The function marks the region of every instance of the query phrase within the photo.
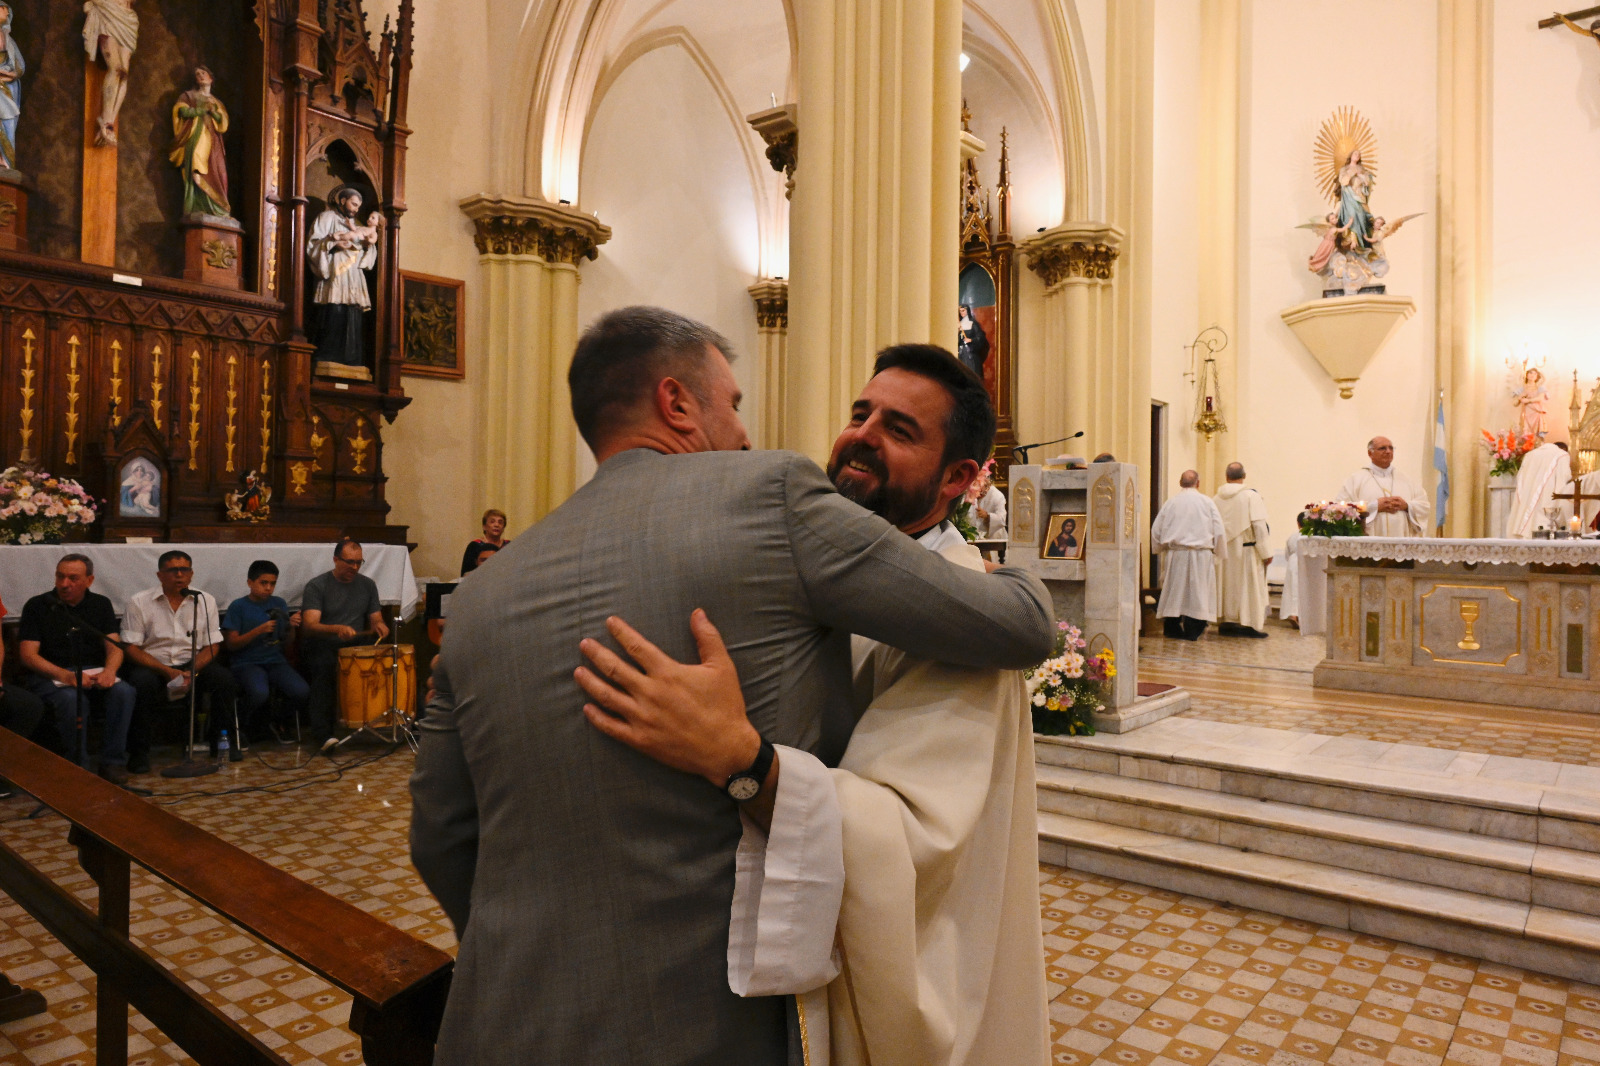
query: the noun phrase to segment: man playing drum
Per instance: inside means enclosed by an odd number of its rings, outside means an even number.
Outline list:
[[[375,582],[358,572],[364,560],[361,543],[346,537],[335,546],[332,570],[308,581],[302,596],[302,645],[301,666],[311,689],[308,707],[312,740],[319,746],[332,736],[335,719],[340,649],[383,641],[388,635]]]

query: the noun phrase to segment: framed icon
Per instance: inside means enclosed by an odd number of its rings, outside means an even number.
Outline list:
[[[455,379],[464,379],[464,281],[402,270],[402,339],[403,371],[408,375]]]
[[[161,470],[152,459],[143,455],[135,455],[126,459],[118,472],[117,517],[123,519],[163,519],[163,476]]]
[[[1085,513],[1060,513],[1050,515],[1042,557],[1047,559],[1082,560],[1087,533]]]

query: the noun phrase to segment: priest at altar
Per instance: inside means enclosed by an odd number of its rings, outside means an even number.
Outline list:
[[[1556,528],[1566,528],[1567,520],[1573,515],[1572,502],[1552,499],[1556,494],[1572,494],[1573,484],[1569,454],[1564,444],[1546,442],[1524,455],[1517,474],[1517,486],[1505,532],[1506,538],[1521,539],[1531,537],[1533,530],[1551,526],[1545,510],[1553,506],[1557,510]]]
[[[1427,521],[1430,511],[1429,501],[1422,487],[1394,466],[1394,447],[1389,438],[1378,436],[1368,443],[1369,464],[1355,471],[1342,486],[1340,500],[1366,503],[1366,534],[1375,537],[1427,537]]]

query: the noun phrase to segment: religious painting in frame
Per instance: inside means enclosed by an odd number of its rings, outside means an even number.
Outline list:
[[[165,517],[163,503],[163,472],[150,457],[136,453],[126,457],[117,470],[116,513],[118,519],[132,521],[159,521]]]
[[[1050,515],[1042,556],[1047,559],[1066,560],[1079,560],[1083,558],[1086,536],[1086,513],[1059,513]]]
[[[993,197],[980,176],[977,157],[964,159],[960,175],[962,207],[958,267],[958,295],[953,343],[957,358],[979,375],[995,407],[996,419],[994,483],[1003,489],[1009,485],[1009,469],[1017,441],[1014,428],[1015,388],[1014,320],[1015,246],[1010,231],[1009,151],[1006,132],[1002,129]],[[963,131],[970,133],[970,115],[963,109]]]
[[[464,379],[464,281],[401,270],[402,298],[402,353],[404,374],[459,380]]]

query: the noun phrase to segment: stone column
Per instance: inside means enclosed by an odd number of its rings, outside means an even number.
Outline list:
[[[788,282],[781,278],[769,278],[752,285],[747,290],[754,302],[758,329],[758,351],[756,355],[761,368],[762,412],[759,448],[783,448],[783,396],[780,384],[785,381],[787,352],[788,306]]]
[[[783,445],[822,460],[881,347],[902,341],[953,345],[958,261],[961,0],[798,0],[798,152],[792,201],[790,267],[794,332],[784,373]]]
[[[1043,363],[1018,369],[1035,386],[1018,390],[1018,420],[1029,440],[1047,440],[1084,430],[1084,440],[1039,450],[1030,459],[1037,463],[1064,449],[1087,457],[1116,447],[1100,410],[1112,401],[1109,386],[1114,374],[1108,299],[1123,233],[1103,223],[1066,223],[1024,241],[1018,248],[1046,286],[1044,314],[1045,343],[1037,352]]]
[[[1201,113],[1204,126],[1199,135],[1198,200],[1198,331],[1211,326],[1219,327],[1229,338],[1229,345],[1217,354],[1218,386],[1227,428],[1207,442],[1203,435],[1196,436],[1196,468],[1201,474],[1203,491],[1214,492],[1223,482],[1225,464],[1239,458],[1239,436],[1246,411],[1240,395],[1238,369],[1245,339],[1239,325],[1239,309],[1240,83],[1242,17],[1241,0],[1202,0],[1201,15]],[[1193,408],[1181,413],[1192,426]]]
[[[477,427],[481,506],[499,506],[511,515],[512,529],[526,528],[566,499],[575,488],[578,438],[571,416],[566,374],[577,336],[578,262],[596,257],[598,245],[609,239],[610,230],[589,213],[537,199],[478,195],[462,201],[461,208],[474,222],[483,271],[484,343],[478,368],[479,423]]]

